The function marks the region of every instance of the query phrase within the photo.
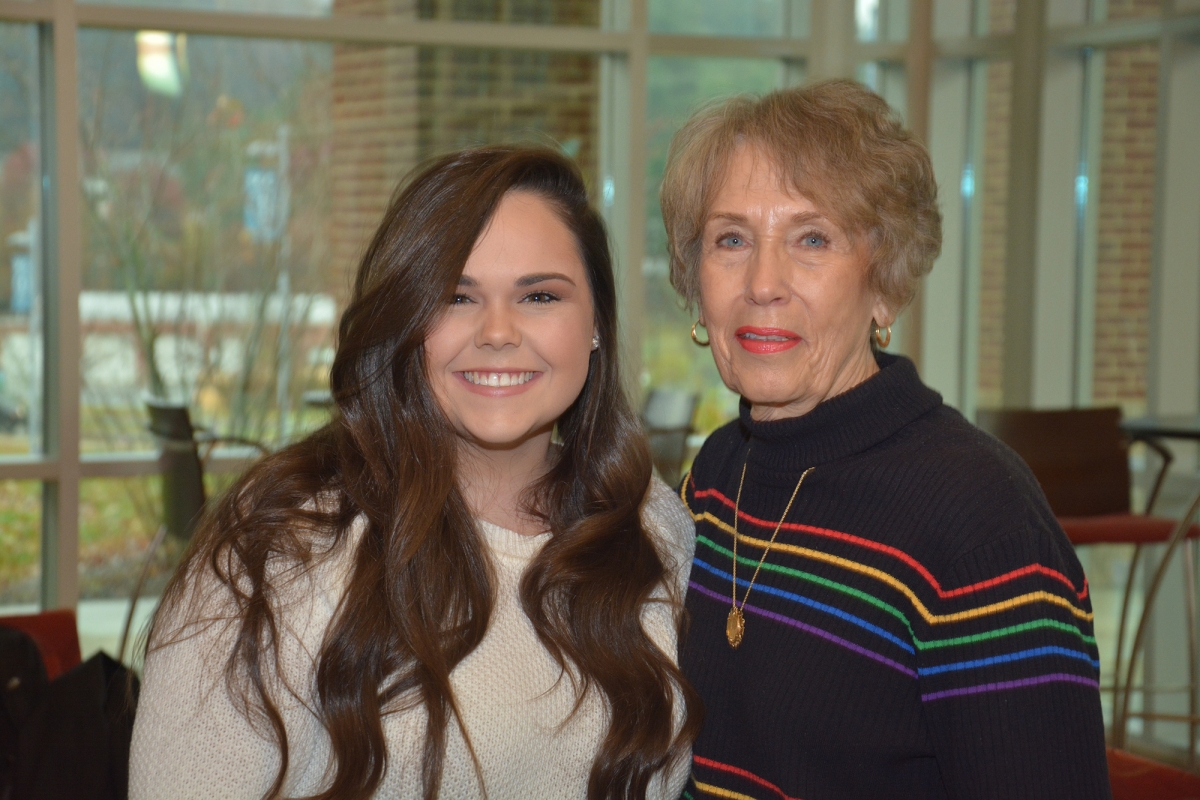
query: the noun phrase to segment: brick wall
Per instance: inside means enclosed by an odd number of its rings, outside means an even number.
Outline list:
[[[1120,403],[1130,415],[1145,411],[1147,364],[1149,344],[1149,316],[1159,50],[1156,44],[1133,48],[1112,49],[1106,54],[1098,201],[1096,321],[1095,325],[1093,399],[1097,404]]]
[[[333,150],[332,155],[332,228],[334,269],[339,273],[328,286],[335,290],[349,287],[363,250],[380,221],[399,178],[418,162],[418,124],[417,47],[334,45],[332,91]],[[383,16],[416,18],[416,0],[335,0],[335,14],[344,15]]]

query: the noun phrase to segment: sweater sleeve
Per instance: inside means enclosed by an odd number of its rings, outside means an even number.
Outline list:
[[[648,604],[643,613],[643,626],[649,636],[673,661],[678,662],[677,647],[678,624],[695,546],[695,529],[691,518],[678,495],[657,478],[652,480],[642,512],[643,522],[653,537],[667,574],[663,587],[654,594],[661,601]],[[647,798],[671,800],[680,796],[688,776],[691,762],[690,748],[681,757],[653,778],[646,794]],[[683,723],[682,696],[676,691],[674,724],[677,732]]]
[[[1075,554],[1056,523],[1034,517],[1015,530],[967,552],[949,566],[937,598],[914,624],[921,700],[946,790],[954,800],[982,800],[986,798],[1075,798],[1096,800],[1110,797],[1099,691],[1099,664],[1087,583]]]
[[[194,581],[174,613],[169,615],[147,658],[131,746],[129,796],[131,800],[252,799],[262,798],[273,782],[280,767],[280,751],[265,720],[248,715],[230,695],[225,678],[225,666],[232,651],[237,627],[227,589],[213,578]],[[281,602],[280,653],[277,668],[266,672],[267,688],[282,716],[288,736],[289,766],[284,791],[318,787],[328,756],[327,738],[312,708],[310,685],[314,655],[332,610],[332,599],[319,591],[308,574],[289,582]]]

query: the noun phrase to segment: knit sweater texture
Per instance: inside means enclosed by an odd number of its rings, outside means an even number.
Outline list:
[[[1030,471],[1013,451],[973,426],[921,383],[910,361],[881,353],[877,375],[797,418],[757,423],[743,401],[740,418],[716,431],[706,442],[681,490],[697,526],[697,544],[686,605],[690,617],[680,662],[706,704],[706,724],[694,748],[692,779],[684,796],[786,800],[1049,798],[1110,798],[1089,592],[1081,566]],[[801,473],[812,466],[745,602],[745,640],[734,650],[725,637],[730,607],[734,509],[743,463],[746,467],[737,523],[739,603]]]
[[[480,765],[489,800],[557,800],[586,797],[587,781],[609,719],[607,705],[594,690],[571,717],[577,692],[542,645],[521,607],[517,587],[526,567],[552,535],[524,536],[480,520],[478,526],[492,557],[496,581],[493,613],[484,640],[452,672],[449,680]],[[232,625],[223,622],[195,627],[194,635],[153,651],[147,659],[132,744],[129,795],[132,800],[257,799],[270,787],[280,764],[279,748],[230,701],[222,673],[231,648]],[[344,590],[353,561],[353,537],[308,571],[277,574],[276,587],[280,594],[282,642],[278,675],[294,695],[273,680],[288,736],[290,761],[283,792],[286,797],[309,796],[328,786],[332,765],[329,738],[316,714],[315,660]],[[693,526],[674,492],[656,479],[643,506],[642,517],[667,568],[670,583],[655,593],[657,601],[674,596],[677,602],[647,602],[642,615],[643,629],[663,651],[675,657],[677,618],[692,555]],[[421,757],[426,719],[423,707],[385,715],[383,725],[388,751],[387,773],[375,796],[386,798],[421,798]],[[462,731],[451,721],[440,796],[457,800],[483,797]],[[199,581],[193,590],[196,604],[186,603],[188,621],[229,615],[229,606],[212,578]],[[664,800],[678,798],[688,773],[687,757],[653,779],[647,796]]]

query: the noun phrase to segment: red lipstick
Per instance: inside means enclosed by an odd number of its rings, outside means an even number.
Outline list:
[[[801,337],[797,333],[784,329],[744,326],[735,330],[735,337],[744,350],[756,354],[775,354],[789,349],[800,343]]]

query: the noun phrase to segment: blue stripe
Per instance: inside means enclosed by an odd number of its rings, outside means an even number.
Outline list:
[[[839,618],[874,634],[898,646],[907,652],[916,655],[914,646],[882,628],[858,617],[835,607],[827,605],[795,593],[776,588],[768,584],[756,583],[754,587],[757,591],[778,596]],[[731,574],[711,565],[696,557],[693,564],[724,580],[732,580]],[[746,586],[749,582],[744,579],[738,579],[738,586]]]
[[[918,674],[922,676],[989,666],[998,664],[1007,663],[1038,657],[1052,655],[1060,655],[1080,660],[1090,664],[1098,671],[1100,667],[1099,661],[1091,658],[1088,654],[1078,651],[1058,646],[1044,646],[999,656],[917,669]]]

